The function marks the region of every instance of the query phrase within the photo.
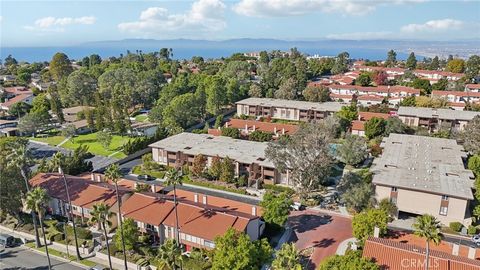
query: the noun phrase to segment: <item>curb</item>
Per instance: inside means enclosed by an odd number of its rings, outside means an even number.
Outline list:
[[[61,261],[72,264],[78,267],[85,269],[89,269],[89,267],[87,266],[72,260],[69,260],[62,257],[56,256],[58,255],[49,254],[49,256],[58,260]],[[42,255],[46,257],[46,253],[38,250],[34,248],[29,247],[24,245],[22,245],[22,247],[29,250]]]

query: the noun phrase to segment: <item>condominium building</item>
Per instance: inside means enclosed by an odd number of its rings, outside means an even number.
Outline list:
[[[211,165],[213,158],[218,157],[222,159],[228,157],[233,160],[235,167],[235,176],[245,175],[252,180],[260,179],[269,184],[279,184],[290,185],[289,172],[282,173],[275,169],[274,163],[265,157],[265,151],[267,143],[242,140],[223,136],[214,136],[206,134],[180,133],[149,145],[152,148],[153,160],[161,164],[175,167],[192,166],[195,156],[202,154],[207,160],[205,165],[207,168]]]
[[[451,222],[459,222],[468,226],[471,222],[469,211],[469,202],[474,199],[472,191],[474,180],[473,172],[464,168],[464,164],[467,154],[459,144],[454,140],[421,136],[397,134],[392,134],[382,140],[381,146],[383,150],[382,155],[374,160],[371,170],[373,177],[372,183],[375,187],[375,196],[378,201],[385,198],[396,204],[399,212],[415,215],[429,214],[434,216],[441,222],[447,225]]]
[[[480,112],[470,111],[464,111],[447,109],[433,108],[407,107],[399,107],[398,112],[398,116],[402,121],[405,124],[412,127],[424,127],[431,131],[435,131],[441,128],[450,128],[453,130],[463,130],[466,124],[476,116],[480,115]]]
[[[236,102],[237,110],[237,115],[244,115],[256,117],[262,117],[295,121],[306,121],[319,120],[339,111],[344,106],[348,105],[347,103],[333,102],[324,102],[324,103],[277,99],[265,98],[248,98],[243,100]]]

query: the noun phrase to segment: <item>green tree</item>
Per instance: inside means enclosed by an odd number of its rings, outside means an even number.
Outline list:
[[[228,156],[224,158],[221,163],[221,170],[219,178],[220,181],[224,182],[228,182],[228,183],[233,181],[235,174],[235,170],[233,161]]]
[[[469,57],[470,58],[466,61],[465,68],[465,72],[467,79],[471,79],[476,77],[476,76],[480,75],[480,56],[478,55],[473,55]]]
[[[440,222],[432,215],[423,215],[418,217],[417,217],[416,221],[413,225],[414,230],[414,234],[420,237],[425,238],[426,242],[425,265],[425,270],[429,270],[430,241],[437,245],[440,243],[442,238]]]
[[[48,268],[51,269],[51,265],[47,242],[46,235],[43,223],[44,219],[45,210],[50,200],[46,190],[40,187],[36,187],[27,193],[27,196],[25,201],[26,207],[29,210],[36,213],[39,217],[40,225],[43,237],[46,255],[47,255],[48,264]]]
[[[97,140],[105,149],[109,149],[109,147],[113,138],[110,132],[106,131],[98,131],[96,135]]]
[[[171,169],[166,172],[165,176],[165,180],[164,184],[167,186],[173,186],[174,196],[173,195],[174,201],[175,220],[176,236],[176,242],[178,246],[180,239],[179,232],[180,234],[179,227],[178,216],[177,207],[177,203],[176,186],[178,185],[182,185],[182,172],[174,168]]]
[[[163,124],[167,127],[177,127],[186,128],[198,122],[201,118],[200,111],[198,105],[198,100],[193,93],[186,93],[173,98],[169,104],[165,107],[162,114],[163,120]]]
[[[41,113],[37,112],[33,113],[33,112],[27,114],[21,118],[20,119],[18,124],[18,128],[21,132],[29,134],[33,134],[34,138],[37,132],[37,131],[43,127],[48,123],[49,117],[48,113]]]
[[[370,86],[371,82],[371,79],[370,74],[366,73],[361,73],[357,78],[355,81],[355,84],[361,86]]]
[[[385,127],[384,136],[389,136],[389,134],[394,133],[403,134],[407,132],[407,127],[399,118],[395,117],[391,117],[387,119],[386,118]]]
[[[465,127],[464,130],[461,134],[460,137],[463,139],[464,143],[464,148],[468,151],[474,155],[479,155],[480,153],[480,116],[476,115]]]
[[[430,84],[429,80],[425,79],[415,78],[411,84],[411,85],[413,88],[422,90],[422,93],[426,95],[431,93],[432,87]]]
[[[259,97],[259,98],[263,97],[263,92],[261,86],[255,83],[252,83],[249,88],[248,94],[252,97]]]
[[[364,123],[365,135],[368,139],[372,139],[379,136],[383,135],[385,132],[386,121],[385,120],[381,118],[374,117]]]
[[[220,76],[217,75],[213,76],[207,77],[206,82],[205,80],[206,86],[205,92],[206,94],[206,111],[213,115],[217,115],[223,105],[227,104],[226,88],[224,80]]]
[[[22,85],[28,85],[30,83],[31,79],[31,74],[27,72],[21,72],[23,73],[19,73],[16,77],[16,80],[17,84]]]
[[[182,251],[177,242],[173,239],[167,239],[164,244],[162,244],[159,248],[157,257],[159,262],[158,268],[162,270],[172,270],[177,269],[181,260],[181,253]]]
[[[362,257],[361,251],[349,251],[343,256],[339,255],[335,255],[328,257],[320,263],[318,270],[360,270],[358,269],[367,270],[380,270],[380,267],[371,260]]]
[[[118,228],[120,229],[116,231],[116,233],[114,237],[114,241],[117,249],[123,249],[122,238],[121,240],[123,234],[123,240],[125,244],[125,249],[130,251],[134,250],[135,246],[136,246],[139,234],[139,230],[133,219],[129,218],[128,218],[124,220],[123,224],[123,228]],[[151,187],[147,185],[149,190],[150,188]]]
[[[335,62],[331,69],[331,73],[333,74],[337,74],[344,73],[349,70],[348,69],[349,53],[347,52],[343,52],[339,54],[338,54],[335,60]]]
[[[16,141],[13,143],[6,145],[8,155],[6,155],[6,160],[9,166],[16,167],[19,171],[24,181],[27,194],[30,192],[30,185],[28,181],[29,167],[34,163],[32,154],[28,147],[26,143],[22,143],[21,141]],[[37,248],[40,246],[40,242],[37,225],[36,211],[32,211],[31,213],[33,225],[34,227],[36,244]]]
[[[365,211],[354,215],[352,220],[353,236],[359,240],[362,245],[369,236],[373,236],[375,227],[379,228],[380,232],[380,235],[384,235],[387,231],[387,226],[389,219],[388,214],[384,211],[380,209],[369,209]]]
[[[118,188],[118,181],[121,179],[122,175],[120,171],[119,164],[115,163],[109,166],[108,166],[105,172],[105,177],[107,181],[110,181],[114,183],[116,196],[116,200],[117,206],[119,213],[122,213],[121,208],[121,203],[122,205],[121,198]],[[124,265],[126,270],[128,269],[127,263],[126,252],[126,243],[125,236],[124,232],[128,232],[128,229],[132,229],[130,228],[124,228],[122,218],[119,219],[120,231],[120,240],[123,253]],[[133,241],[135,241],[137,237],[135,237]],[[117,246],[118,248],[118,243]]]
[[[398,209],[396,205],[387,198],[383,198],[378,204],[378,208],[381,210],[385,211],[390,217],[390,220],[393,220],[393,216],[394,217],[397,215],[398,211]]]
[[[368,148],[364,138],[359,136],[353,135],[347,135],[345,139],[341,145],[337,148],[338,153],[338,157],[340,161],[346,164],[353,166],[363,162],[368,156]]]
[[[46,94],[40,94],[33,99],[31,111],[34,112],[48,113],[48,112],[50,108],[50,102],[48,99]]]
[[[410,107],[414,107],[416,105],[415,96],[408,96],[406,97],[405,97],[401,100],[399,105],[402,106]]]
[[[322,86],[318,87],[319,86],[308,86],[303,90],[302,94],[305,99],[306,100],[312,102],[323,102],[330,101],[330,95],[329,97],[330,92],[327,87]]]
[[[438,70],[440,66],[439,60],[438,56],[435,56],[432,60],[429,66],[429,69],[432,70]]]
[[[218,115],[216,118],[214,125],[214,128],[217,129],[221,127],[222,125],[223,119],[223,115]]]
[[[255,130],[248,135],[248,139],[252,141],[264,142],[271,141],[273,136],[273,134],[268,132],[264,132],[259,130]]]
[[[300,256],[299,252],[296,248],[294,243],[284,243],[279,250],[275,253],[275,258],[272,262],[271,267],[272,265],[272,270],[302,270],[302,266],[300,263]]]
[[[372,197],[374,194],[371,184],[370,174],[362,175],[358,173],[346,173],[342,178],[338,186],[338,189],[340,193],[340,200],[346,205],[348,209],[358,213],[369,207],[373,205],[372,201]]]
[[[234,139],[236,139],[240,138],[240,132],[237,128],[227,127],[223,127],[225,128],[221,128],[221,135],[224,136],[230,137]]]
[[[212,158],[212,161],[209,170],[209,174],[215,179],[219,179],[222,169],[222,162],[219,156],[216,156]]]
[[[260,205],[263,209],[263,217],[266,222],[272,225],[275,225],[279,227],[283,226],[287,220],[290,213],[290,208],[293,203],[292,199],[290,197],[287,193],[283,192],[279,194],[271,191],[267,191],[264,195],[262,201]]]
[[[415,56],[414,52],[411,52],[409,56],[406,61],[406,67],[411,70],[414,70],[416,68],[417,64],[417,60]]]
[[[465,69],[465,61],[462,59],[460,59],[456,58],[458,59],[453,59],[447,62],[446,69],[448,71],[455,73],[463,73]]]
[[[287,80],[283,82],[280,86],[274,93],[274,97],[278,99],[283,99],[292,100],[296,98],[297,96],[297,83],[294,78],[288,78]]]
[[[75,125],[71,124],[69,124],[63,128],[61,132],[62,136],[63,136],[70,139],[72,142],[73,144],[74,140],[74,136],[76,135],[76,130]]]
[[[94,203],[93,208],[90,212],[91,218],[90,216],[89,222],[92,224],[96,224],[100,226],[100,229],[103,229],[103,231],[106,243],[108,260],[109,264],[109,269],[112,270],[112,266],[110,254],[110,246],[108,242],[108,236],[107,227],[111,226],[111,223],[110,218],[111,218],[113,214],[109,210],[108,206],[102,203],[98,203],[100,204],[95,204]]]
[[[69,59],[67,55],[61,52],[55,54],[50,62],[49,67],[49,71],[53,79],[58,82],[62,79],[67,77],[73,70]]]
[[[271,258],[272,253],[272,249],[265,238],[255,241],[251,241],[249,237],[244,233],[238,232],[231,228],[222,236],[220,236],[215,239],[215,248],[213,251],[212,266],[212,270],[227,270],[260,269],[263,264],[268,262]]]
[[[394,67],[396,65],[397,61],[396,57],[397,55],[395,51],[394,50],[390,50],[387,54],[387,58],[385,62],[385,67]]]
[[[30,112],[32,106],[22,101],[23,102],[18,102],[13,104],[10,108],[8,112],[11,115],[17,117],[21,117],[25,115],[29,112]]]
[[[342,106],[342,108],[335,114],[342,119],[343,119],[349,123],[350,123],[358,118],[358,114],[356,105],[353,104],[349,106]]]
[[[473,171],[475,175],[480,176],[480,155],[478,154],[476,155],[470,156],[470,158],[468,160],[468,169],[472,170]]]
[[[96,89],[97,82],[95,78],[83,70],[78,70],[73,72],[68,76],[67,81],[66,87],[60,91],[60,96],[63,104],[73,104],[78,105],[83,103],[86,101],[87,104],[94,100],[94,93]]]

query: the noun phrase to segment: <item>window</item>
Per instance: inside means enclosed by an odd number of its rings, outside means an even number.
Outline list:
[[[442,195],[442,200],[447,201],[449,200],[449,196],[445,195]]]
[[[205,240],[204,243],[205,246],[211,248],[215,248],[215,243],[207,240]]]
[[[439,214],[445,216],[447,215],[448,211],[448,207],[444,206],[442,206],[441,208],[440,206],[440,210]]]
[[[397,205],[397,198],[395,197],[391,197],[390,200],[390,202],[394,204],[395,205]]]
[[[196,243],[197,241],[197,237],[193,236],[191,236],[191,242]]]
[[[192,241],[192,236],[187,234],[186,235],[185,241],[186,240],[190,242]]]
[[[397,187],[391,187],[391,191],[393,192],[397,192],[397,190],[398,192]]]

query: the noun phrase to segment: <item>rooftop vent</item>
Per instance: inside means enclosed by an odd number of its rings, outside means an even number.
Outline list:
[[[214,138],[210,136],[205,139],[208,139],[210,140]]]
[[[193,149],[191,148],[193,147],[188,146],[183,148],[187,150]]]

